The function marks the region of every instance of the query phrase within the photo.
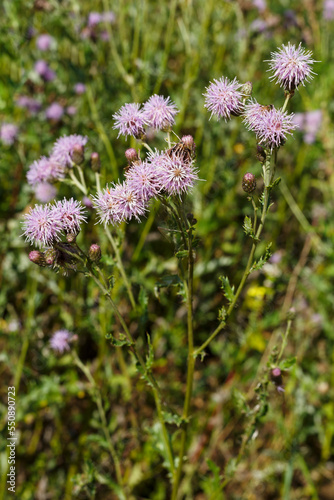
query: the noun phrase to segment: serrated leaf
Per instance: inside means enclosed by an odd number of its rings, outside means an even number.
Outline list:
[[[233,301],[235,296],[234,293],[234,286],[232,286],[230,285],[228,277],[222,276],[218,279],[220,279],[222,284],[221,287],[225,296],[229,302],[232,302]]]
[[[246,216],[244,220],[243,228],[247,236],[248,235],[253,235],[253,231],[252,222],[250,218],[251,217]]]
[[[124,334],[120,334],[118,339],[116,339],[111,333],[111,335],[109,338],[110,341],[113,346],[118,347],[128,346],[129,347],[133,345],[133,343],[127,339],[127,338]]]
[[[178,426],[176,427],[180,427],[182,425],[183,421],[182,417],[173,413],[165,411],[163,411],[163,417],[165,422],[170,424],[174,424]]]
[[[218,316],[219,321],[221,322],[225,321],[227,313],[227,311],[225,307],[223,305],[223,307],[219,309]]]
[[[262,257],[252,265],[250,272],[254,271],[255,270],[260,270],[269,259],[270,258],[272,254],[270,250],[271,246],[272,246],[272,242],[270,242],[266,247],[265,251]]]
[[[285,360],[281,362],[280,361],[279,368],[282,370],[287,370],[291,368],[296,364],[297,360],[297,358],[295,357],[290,357]]]
[[[275,180],[270,186],[270,189],[272,189],[278,185],[281,181],[281,178],[280,177],[276,179]]]

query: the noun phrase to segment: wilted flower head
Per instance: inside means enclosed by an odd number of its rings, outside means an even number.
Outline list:
[[[203,94],[205,98],[205,107],[211,112],[211,116],[216,115],[218,119],[223,118],[226,120],[231,118],[231,115],[238,115],[242,108],[242,102],[241,104],[242,94],[240,91],[241,85],[235,77],[233,81],[231,81],[227,78],[222,77],[218,80],[214,79],[214,82],[209,85],[206,89],[207,90],[205,94]]]
[[[165,98],[162,96],[154,94],[156,95],[151,96],[148,101],[144,104],[143,108],[143,112],[145,123],[149,126],[159,130],[164,130],[168,129],[174,125],[175,121],[175,115],[179,112],[175,104],[171,101],[170,97]]]
[[[317,61],[312,60],[312,51],[307,51],[301,47],[301,42],[298,47],[288,42],[288,45],[284,45],[276,52],[271,53],[270,70],[274,74],[269,78],[273,80],[286,90],[295,90],[301,84],[313,78],[312,74],[315,74],[311,69],[312,64]]]
[[[57,189],[51,184],[47,182],[41,182],[35,186],[35,196],[37,200],[43,203],[47,203],[54,199],[57,193]]]
[[[45,114],[47,119],[55,121],[59,121],[62,117],[64,113],[64,108],[58,103],[53,103],[46,109]]]
[[[76,200],[72,198],[68,200],[65,197],[62,201],[58,201],[55,205],[51,206],[51,212],[53,216],[61,217],[60,218],[63,228],[66,233],[78,234],[80,231],[82,222],[86,222],[85,211],[81,203]]]
[[[70,342],[72,335],[69,331],[65,329],[61,329],[61,330],[56,331],[53,335],[50,340],[50,345],[53,350],[62,353],[66,351],[70,350],[69,342]]]
[[[88,138],[80,135],[73,134],[69,136],[64,136],[58,139],[54,145],[50,158],[56,161],[65,168],[67,167],[70,168],[73,166],[72,157],[74,146],[78,145],[84,147],[87,142]]]
[[[181,194],[189,191],[194,185],[198,178],[197,170],[193,167],[193,161],[184,161],[182,157],[174,153],[158,156],[152,160],[152,164],[157,167],[161,188],[162,190],[166,191],[168,195],[181,195]]]
[[[29,184],[34,186],[34,185],[45,182],[50,182],[58,180],[65,176],[64,167],[53,158],[42,157],[36,161],[31,164],[27,173],[27,179]]]
[[[54,42],[54,38],[48,34],[42,34],[37,38],[36,43],[36,45],[38,49],[42,51],[46,51],[50,49]]]
[[[144,118],[143,113],[140,109],[140,105],[136,103],[127,103],[121,107],[119,111],[113,115],[115,122],[114,128],[119,130],[118,136],[123,135],[127,136],[130,135],[139,138],[144,135],[144,128],[145,122]]]
[[[141,198],[146,201],[153,197],[155,197],[160,193],[161,187],[159,177],[159,171],[150,163],[146,161],[142,162],[136,161],[126,173],[126,178],[128,187],[132,190]]]
[[[271,150],[284,144],[287,138],[287,134],[292,134],[292,131],[297,127],[293,122],[293,114],[288,114],[287,112],[283,112],[274,108],[270,108],[263,116],[261,122],[258,123],[255,130],[260,143],[265,144]]]
[[[52,211],[51,207],[48,205],[35,205],[34,209],[30,209],[30,212],[24,216],[25,220],[22,224],[25,231],[23,234],[30,243],[34,243],[38,245],[51,246],[54,242],[59,241],[61,235],[62,227],[61,215]]]
[[[18,134],[18,128],[15,124],[5,123],[1,125],[0,130],[0,138],[3,143],[7,145],[12,145],[14,142]]]

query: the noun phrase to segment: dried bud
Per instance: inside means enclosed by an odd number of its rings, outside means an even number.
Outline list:
[[[75,144],[73,147],[72,154],[71,156],[73,161],[76,165],[80,165],[83,163],[84,159],[84,147],[80,144]]]
[[[101,258],[101,249],[99,245],[97,244],[92,244],[89,249],[89,254],[88,252],[89,258],[92,262],[98,262]]]
[[[251,173],[246,173],[243,178],[242,182],[242,186],[243,190],[247,193],[253,193],[256,188],[256,180],[255,176]]]
[[[128,161],[129,165],[131,166],[134,162],[139,161],[139,157],[137,152],[134,148],[130,148],[125,151],[125,156]]]
[[[258,160],[263,164],[266,159],[266,154],[262,146],[258,145],[257,146],[257,154],[256,156]]]
[[[45,261],[47,265],[51,266],[55,264],[56,259],[57,255],[57,251],[56,250],[52,248],[45,251],[44,256],[45,254]]]
[[[246,97],[250,97],[252,94],[253,86],[252,82],[247,82],[241,87],[240,92]]]
[[[94,172],[100,172],[101,163],[99,154],[97,152],[93,152],[90,159],[91,161],[91,167]]]
[[[29,252],[29,257],[30,261],[42,267],[44,267],[46,264],[44,253],[36,250]]]

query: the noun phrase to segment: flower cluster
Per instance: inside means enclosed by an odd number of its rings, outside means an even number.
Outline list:
[[[141,109],[141,105],[137,103],[128,103],[122,106],[118,112],[113,115],[115,122],[114,129],[120,131],[118,135],[131,136],[140,139],[144,137],[145,133],[145,126],[153,128],[157,130],[170,130],[175,122],[175,117],[178,112],[176,105],[171,101],[170,97],[164,98],[165,97],[153,94]]]

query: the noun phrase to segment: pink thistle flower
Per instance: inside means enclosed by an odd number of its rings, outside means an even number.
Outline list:
[[[17,137],[19,128],[16,125],[8,123],[5,123],[1,125],[0,130],[0,138],[3,143],[9,146],[12,145]]]
[[[66,351],[70,350],[69,342],[70,342],[72,335],[69,331],[65,329],[61,329],[61,330],[56,331],[53,335],[50,340],[50,345],[53,350],[58,352],[62,354],[65,350]]]
[[[86,85],[83,83],[79,82],[74,85],[74,90],[77,95],[80,95],[85,93],[86,91]]]
[[[25,220],[22,224],[25,231],[23,234],[30,243],[34,243],[40,246],[52,246],[55,242],[60,240],[62,228],[61,214],[53,212],[49,205],[35,205],[34,209],[30,209],[30,212],[24,216]]]
[[[227,78],[222,77],[218,80],[214,79],[214,82],[209,85],[206,89],[208,91],[204,94],[205,100],[205,107],[211,112],[211,116],[216,115],[218,119],[223,117],[226,121],[231,118],[231,115],[239,115],[242,109],[242,104],[241,100],[243,96],[239,89],[243,86],[237,81],[236,77],[232,82]]]
[[[57,193],[57,189],[51,184],[47,182],[41,182],[41,183],[35,185],[35,196],[37,200],[43,203],[47,203],[54,199]]]
[[[59,201],[53,206],[50,208],[53,216],[55,214],[60,217],[63,228],[66,233],[78,234],[81,229],[81,222],[87,222],[86,218],[84,214],[86,213],[81,203],[77,201],[72,198],[68,200],[65,197],[63,201]]]
[[[179,195],[189,191],[194,185],[198,178],[197,170],[193,166],[194,161],[185,161],[178,155],[173,152],[170,156],[166,154],[163,158],[157,157],[156,161],[152,163],[157,165],[161,188],[167,192],[170,196]]]
[[[129,187],[125,181],[123,184],[116,184],[114,187],[114,196],[117,203],[118,209],[120,213],[121,220],[131,220],[133,217],[140,221],[140,216],[143,216],[145,214],[146,208],[145,200],[139,196],[139,194]]]
[[[102,21],[102,16],[100,13],[96,12],[90,12],[88,18],[88,26],[91,27],[92,27],[98,24]]]
[[[60,121],[64,113],[64,109],[60,104],[56,103],[53,103],[46,109],[45,114],[46,118],[50,120],[56,121]]]
[[[168,130],[174,125],[175,121],[175,115],[179,112],[174,102],[171,101],[170,97],[165,98],[162,96],[154,94],[156,95],[151,96],[148,101],[144,104],[143,108],[143,112],[145,123],[149,126],[159,130]]]
[[[270,79],[273,80],[286,90],[295,90],[301,84],[313,78],[312,74],[316,74],[311,69],[312,64],[317,61],[312,59],[312,51],[307,51],[301,47],[301,42],[298,47],[288,42],[288,45],[284,45],[276,52],[271,52],[271,60],[267,61],[270,67],[269,71],[274,72]]]
[[[50,182],[58,180],[64,178],[65,174],[64,167],[58,163],[55,159],[51,158],[42,157],[31,164],[27,173],[27,179],[29,184],[33,186],[45,182]]]
[[[80,146],[84,147],[87,142],[88,138],[80,135],[73,134],[69,136],[64,136],[58,139],[54,145],[50,158],[57,162],[65,168],[72,168],[73,164],[72,160],[72,156],[75,146]]]
[[[119,224],[122,220],[122,216],[121,211],[119,208],[119,204],[114,195],[114,189],[106,187],[103,191],[98,193],[93,199],[93,205],[96,209],[99,217],[99,222],[105,224],[113,224],[111,225]]]
[[[159,173],[154,166],[150,163],[146,161],[142,162],[138,161],[133,163],[131,167],[126,174],[126,178],[128,187],[136,193],[137,193],[139,197],[146,201],[158,195],[161,189],[159,178]]]
[[[46,51],[49,50],[54,43],[54,38],[48,34],[42,34],[37,38],[36,43],[36,45],[38,49],[42,51]]]
[[[113,115],[115,122],[114,128],[119,130],[118,136],[123,135],[127,136],[130,135],[139,138],[144,135],[144,128],[145,122],[144,118],[143,113],[140,109],[140,105],[136,103],[127,103],[121,107],[119,111]]]
[[[287,138],[287,134],[292,134],[292,131],[298,127],[293,122],[293,114],[289,114],[286,112],[272,108],[265,113],[262,118],[262,121],[254,127],[256,133],[260,143],[264,143],[271,150],[284,144]]]
[[[259,104],[255,99],[250,99],[244,108],[243,115],[243,120],[245,124],[248,129],[257,132],[258,128],[262,128],[263,118],[266,114],[271,108],[271,106],[267,106]]]

